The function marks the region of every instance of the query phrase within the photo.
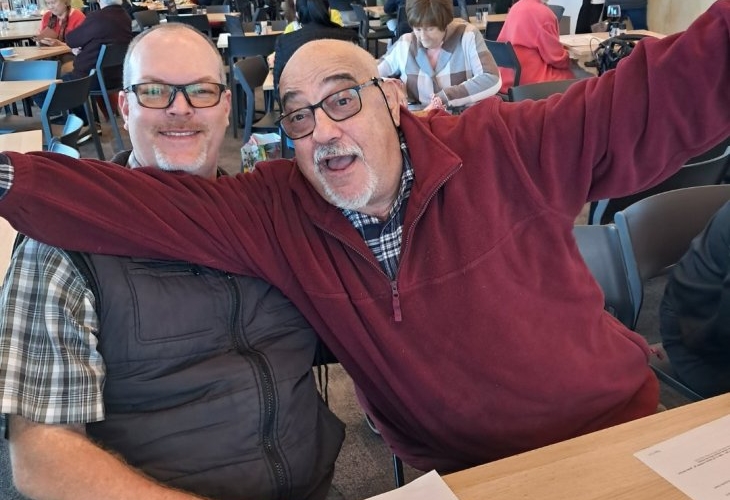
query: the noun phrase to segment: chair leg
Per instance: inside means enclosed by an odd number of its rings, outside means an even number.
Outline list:
[[[403,466],[401,459],[397,455],[393,454],[394,475],[396,488],[403,486],[405,484]]]
[[[115,113],[109,98],[108,93],[104,90],[102,90],[102,97],[104,102],[111,127],[114,135],[115,145],[115,151],[120,151],[124,149],[124,145],[123,141],[117,122]]]
[[[93,104],[90,105],[91,100],[90,96],[84,105],[85,111],[88,118],[89,124],[89,128],[97,153],[98,158],[101,160],[105,160],[105,157],[100,139],[97,130],[96,123],[94,122],[93,115],[91,111]]]

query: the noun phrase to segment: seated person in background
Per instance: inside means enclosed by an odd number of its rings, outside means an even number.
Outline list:
[[[295,18],[284,28],[284,34],[301,29],[304,23],[299,18],[297,6],[297,0],[286,0],[291,3],[290,10],[295,13]],[[339,11],[335,9],[330,9],[328,5],[330,25],[341,26],[343,25],[342,19]]]
[[[14,481],[21,492],[30,497],[57,500],[128,498],[177,500],[198,498],[275,500],[280,498],[324,500],[344,433],[342,425],[318,397],[312,369],[317,339],[310,325],[280,291],[261,279],[234,275],[183,262],[73,253],[26,238],[16,251],[0,299],[0,413],[7,414]],[[225,72],[216,48],[203,35],[186,25],[170,22],[143,32],[130,47],[125,66],[125,92],[120,94],[120,107],[134,150],[119,154],[113,161],[132,169],[145,165],[215,180],[218,155],[228,122],[231,92],[225,89]],[[185,53],[185,58],[159,57],[159,54]]]
[[[41,19],[40,30],[36,37],[41,44],[46,45],[57,45],[65,42],[66,34],[72,31],[76,28],[83,22],[85,17],[83,13],[70,5],[70,0],[44,0],[47,10]]]
[[[682,381],[701,396],[709,397],[730,391],[730,203],[726,203],[715,215],[701,234],[695,238],[688,251],[671,272],[660,308],[660,327],[662,342],[673,367]]]
[[[72,71],[62,76],[64,80],[72,80],[87,76],[95,66],[102,44],[129,44],[133,37],[131,26],[131,19],[122,5],[122,0],[99,0],[100,9],[90,12],[82,23],[72,32],[67,34],[66,43],[71,47],[75,57]],[[105,83],[108,88],[121,88],[122,68],[117,69],[111,68],[105,69]],[[83,106],[72,111],[82,119],[87,126],[89,124]],[[85,131],[81,133],[80,142],[88,137]],[[92,89],[99,88],[96,82],[92,84]]]
[[[600,20],[605,0],[583,0],[577,17],[575,31],[576,34],[588,33],[592,32],[591,26]]]
[[[409,23],[413,28],[413,32],[404,35],[394,43],[388,52],[379,62],[378,71],[381,77],[397,77],[404,81],[409,102],[437,108],[446,106],[456,108],[472,105],[497,93],[501,85],[500,75],[494,59],[485,44],[481,32],[471,24],[453,16],[453,7],[450,0],[408,0],[405,12]]]
[[[560,42],[558,22],[556,17],[552,10],[546,6],[544,0],[520,0],[511,7],[498,38],[500,42],[511,42],[521,65],[520,85],[548,81],[571,79],[575,78],[568,53]],[[512,69],[506,68],[500,68],[502,83],[501,92],[506,93],[508,88],[514,85],[514,73]]]
[[[296,0],[296,16],[301,29],[280,35],[276,41],[275,52],[269,59],[269,65],[274,60],[273,65],[274,87],[278,89],[278,83],[282,70],[291,56],[300,46],[309,41],[319,39],[336,39],[350,41],[358,43],[358,34],[356,30],[351,28],[344,28],[332,21],[330,15],[331,11],[328,0]]]
[[[383,7],[384,15],[380,19],[381,23],[388,27],[393,33],[396,33],[397,27],[397,14],[399,9],[406,4],[406,0],[385,0]]]

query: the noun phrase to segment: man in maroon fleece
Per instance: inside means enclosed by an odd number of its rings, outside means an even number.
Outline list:
[[[11,153],[0,159],[0,213],[21,231],[52,244],[89,251],[181,259],[265,278],[294,302],[352,376],[364,407],[396,454],[417,468],[453,471],[563,440],[655,412],[659,386],[647,364],[648,345],[603,310],[603,295],[582,260],[572,235],[573,221],[587,201],[620,196],[647,188],[675,172],[686,161],[730,135],[730,0],[719,0],[682,35],[643,40],[615,71],[573,85],[564,95],[537,102],[511,103],[488,99],[455,117],[438,111],[419,118],[400,108],[396,84],[378,79],[374,58],[350,43],[327,40],[308,43],[295,53],[281,75],[282,127],[296,145],[296,161],[280,160],[261,165],[253,172],[215,182],[145,168],[127,172],[94,160],[76,161],[47,154],[22,155]]]

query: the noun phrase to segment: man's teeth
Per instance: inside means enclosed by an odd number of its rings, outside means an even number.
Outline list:
[[[167,131],[168,132],[163,132],[162,131],[163,135],[176,136],[188,136],[193,135],[197,132],[193,131],[183,131],[179,132]]]

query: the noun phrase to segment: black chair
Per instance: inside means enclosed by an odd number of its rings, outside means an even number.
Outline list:
[[[521,70],[521,64],[511,43],[509,42],[501,42],[485,39],[485,43],[488,49],[494,58],[498,67],[513,69],[514,75],[513,86],[518,86],[520,82]],[[499,94],[504,100],[508,100],[508,95],[499,93]]]
[[[392,40],[394,35],[387,27],[372,28],[370,25],[370,20],[362,4],[353,3],[351,4],[357,20],[359,24],[359,36],[361,46],[366,50],[370,51],[370,42],[375,42],[375,58],[379,57],[379,50],[380,40]]]
[[[52,138],[51,142],[59,142],[64,145],[77,149],[78,147],[78,142],[83,124],[83,120],[74,114],[69,113],[66,119],[66,122],[59,136]]]
[[[485,28],[484,32],[484,36],[485,40],[489,40],[496,41],[499,35],[504,24],[504,21],[488,21]]]
[[[547,4],[546,6],[552,10],[555,14],[559,23],[562,18],[565,10],[565,7],[561,5],[557,5]]]
[[[210,5],[206,7],[206,11],[208,14],[217,13],[229,14],[231,12],[231,8],[230,5],[225,4],[227,5]]]
[[[666,273],[684,254],[688,249],[692,240],[702,231],[710,219],[730,198],[730,185],[711,185],[685,188],[661,193],[640,200],[623,210],[615,213],[615,224],[618,230],[627,267],[630,291],[635,306],[634,325],[640,312],[643,299],[643,287],[648,280]],[[652,356],[650,363],[658,378],[690,399],[695,400],[703,399],[679,380],[665,356]],[[661,351],[661,344],[651,346],[657,351]]]
[[[207,15],[203,14],[192,14],[188,15],[167,15],[167,23],[176,22],[189,25],[203,33],[212,39],[212,30]]]
[[[115,114],[115,109],[112,105],[109,95],[109,91],[120,91],[122,88],[122,79],[121,81],[123,62],[128,48],[128,44],[103,44],[100,49],[96,64],[97,85],[92,86],[90,93],[91,98],[101,97],[105,107],[107,116],[111,126],[115,142],[115,152],[122,151],[125,147],[117,122]],[[94,98],[91,101],[94,117],[98,116],[97,108]],[[108,83],[114,83],[117,84],[110,88]],[[100,159],[106,159],[101,154]]]
[[[253,19],[254,3],[250,0],[234,0],[234,6],[235,10],[241,14],[241,21],[245,22],[252,21]]]
[[[0,81],[44,80],[52,80],[58,78],[59,66],[58,61],[44,60],[36,61],[4,61],[0,70]],[[25,98],[23,102],[25,116],[32,117],[32,98]],[[13,105],[5,107],[6,114],[17,114],[17,108],[14,103]]]
[[[51,117],[62,115],[67,118],[72,109],[83,107],[87,116],[91,117],[89,102],[89,93],[92,82],[96,81],[95,69],[89,75],[75,80],[54,82],[49,88],[40,111],[40,117],[6,116],[0,119],[0,130],[11,132],[42,129],[43,133],[43,143],[45,148],[49,147],[52,139],[63,133],[61,127],[51,123]],[[95,144],[99,158],[103,158],[103,152],[96,127],[90,126],[90,132]]]
[[[591,204],[591,208],[589,220],[591,224],[605,224],[613,221],[615,214],[642,199],[659,193],[682,188],[706,185],[718,184],[723,181],[730,167],[730,137],[714,147],[710,151],[692,159],[674,174],[660,183],[646,190],[624,197],[600,200]],[[709,159],[705,159],[709,156],[713,156]]]
[[[395,39],[398,39],[404,34],[414,31],[408,22],[405,5],[401,5],[398,10],[396,18],[396,24]]]
[[[270,20],[267,9],[263,8],[259,7],[261,8],[256,8],[253,13],[252,22],[256,23]]]
[[[280,117],[278,113],[270,108],[265,115],[257,119],[255,117],[256,90],[262,89],[263,85],[269,74],[268,64],[263,56],[246,57],[239,60],[233,65],[235,82],[242,87],[243,98],[240,107],[244,114],[243,143],[246,144],[254,132],[278,132],[279,128],[275,121]]]
[[[158,11],[154,10],[141,10],[133,13],[135,19],[141,31],[156,25],[160,23],[160,19]]]
[[[604,293],[604,306],[607,311],[628,327],[632,328],[635,322],[635,305],[632,300],[625,258],[623,253],[618,231],[614,224],[600,226],[582,225],[574,225],[573,232],[579,250],[587,266]]]
[[[225,19],[226,31],[232,36],[241,36],[245,35],[244,30],[242,23],[241,16],[237,16],[226,14]]]
[[[265,58],[275,50],[276,39],[279,35],[272,34],[270,35],[248,36],[229,36],[228,40],[227,59],[230,73],[229,80],[231,84],[235,81],[234,68],[235,62],[241,58],[260,56]],[[233,136],[237,137],[239,123],[241,123],[238,103],[241,98],[236,87],[234,89],[231,110]],[[264,114],[268,113],[273,108],[273,95],[267,95],[266,104]]]
[[[564,93],[568,87],[579,80],[577,79],[572,79],[568,80],[560,80],[535,83],[510,87],[508,90],[508,100],[512,102],[517,102],[525,100],[538,100],[546,98],[557,93]]]

